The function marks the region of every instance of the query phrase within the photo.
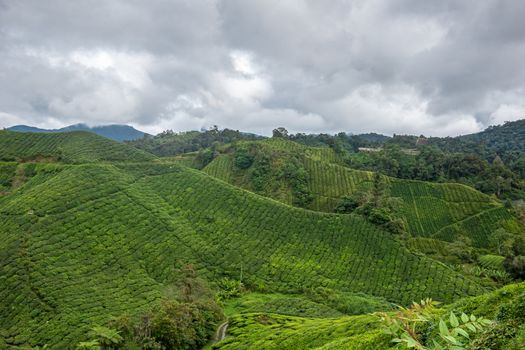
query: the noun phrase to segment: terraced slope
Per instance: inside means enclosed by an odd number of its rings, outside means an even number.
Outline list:
[[[79,131],[60,133],[27,133],[8,131],[0,131],[0,161],[7,161],[45,159],[49,161],[60,161],[70,163],[82,163],[102,161],[144,161],[153,160],[155,156],[125,144],[105,138],[90,132]]]
[[[309,209],[319,211],[332,212],[342,198],[358,191],[369,190],[372,186],[373,173],[355,170],[342,166],[342,158],[329,148],[312,148],[282,139],[272,139],[261,141],[240,143],[234,146],[227,148],[202,170],[222,180],[275,199],[288,204],[296,204],[291,183],[283,175],[285,164],[294,163],[306,172],[306,187],[312,198],[311,202],[301,205]],[[406,180],[384,177],[391,196],[400,197],[403,201],[402,211],[408,225],[408,230],[411,236],[433,238],[451,242],[460,236],[470,237],[476,247],[486,247],[488,243],[487,237],[499,227],[504,227],[513,233],[518,231],[516,220],[503,206],[487,196],[467,186],[458,184],[445,184]],[[239,169],[235,164],[235,159],[243,147],[254,155],[253,165],[246,169]],[[257,159],[264,156],[269,160],[267,166],[258,168]],[[271,185],[258,186],[254,180],[256,176]]]
[[[0,336],[6,344],[48,345],[52,348],[65,348],[83,340],[88,329],[95,324],[104,324],[109,318],[126,312],[135,313],[158,301],[173,275],[176,267],[192,262],[210,282],[225,277],[237,279],[242,267],[245,284],[256,289],[288,292],[323,286],[343,291],[362,292],[403,304],[427,296],[444,301],[451,301],[466,295],[478,294],[483,291],[475,281],[467,279],[441,264],[406,250],[388,234],[355,216],[320,213],[291,207],[232,186],[200,172],[175,164],[144,163],[68,165],[52,172],[38,172],[15,191],[0,197]]]

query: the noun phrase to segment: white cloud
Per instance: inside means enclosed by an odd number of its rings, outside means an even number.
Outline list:
[[[513,121],[521,119],[525,119],[525,104],[520,105],[512,104],[501,104],[492,114],[491,112],[490,118],[491,124],[496,125],[502,124],[508,121]]]
[[[253,60],[252,55],[246,52],[236,50],[230,53],[231,60],[234,70],[240,73],[247,75],[255,75],[258,70]]]
[[[454,135],[477,131],[491,124],[523,117],[525,102],[525,41],[524,2],[509,2],[502,7],[498,1],[353,0],[330,1],[224,0],[145,2],[112,1],[76,2],[62,0],[30,1],[6,2],[0,14],[0,78],[0,103],[1,123],[23,123],[41,126],[61,126],[78,122],[91,124],[128,123],[150,130],[198,128],[215,124],[269,134],[278,125],[305,132],[348,132],[419,133],[435,135]],[[110,13],[111,21],[101,15]]]

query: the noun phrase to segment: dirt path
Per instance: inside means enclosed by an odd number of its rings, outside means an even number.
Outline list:
[[[227,329],[228,327],[228,322],[226,321],[219,326],[216,332],[214,339],[214,343],[217,343],[221,341],[225,338]]]

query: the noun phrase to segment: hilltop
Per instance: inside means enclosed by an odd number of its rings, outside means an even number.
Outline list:
[[[140,161],[153,160],[155,156],[129,146],[125,144],[108,139],[90,132],[82,131],[76,131],[64,133],[24,133],[23,132],[5,131],[0,131],[0,161],[26,161],[37,160],[60,161],[70,163],[81,163],[103,161]]]
[[[165,131],[153,137],[145,137],[128,143],[135,147],[152,153],[158,156],[174,156],[207,148],[215,144],[227,144],[239,140],[253,140],[262,139],[265,137],[249,133],[244,133],[237,130],[224,129],[220,131],[216,126],[208,130],[200,131],[190,131],[177,133],[170,130]]]
[[[45,129],[24,125],[18,125],[7,128],[8,131],[43,133],[54,133],[74,131],[89,131],[101,136],[117,141],[127,141],[139,139],[145,137],[152,136],[127,125],[122,125],[118,124],[97,126],[91,127],[85,124],[79,123],[81,124],[76,124],[57,129]]]
[[[474,152],[478,153],[483,156],[488,157],[494,154],[504,157],[506,153],[512,152],[516,152],[521,154],[525,154],[525,118],[517,121],[507,122],[501,125],[491,126],[481,132],[472,134],[465,135],[454,138],[430,138],[429,141],[444,150],[455,152],[462,151],[469,147]]]

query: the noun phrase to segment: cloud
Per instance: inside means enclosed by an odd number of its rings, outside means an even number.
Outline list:
[[[275,126],[284,126],[295,132],[368,132],[455,135],[478,131],[491,124],[525,117],[525,21],[525,3],[508,0],[467,1],[377,0],[301,0],[279,1],[275,0],[125,1],[0,0],[0,80],[0,127],[21,123],[45,127],[56,127],[78,122],[91,124],[128,123],[148,131],[197,129],[215,124],[269,135]]]

